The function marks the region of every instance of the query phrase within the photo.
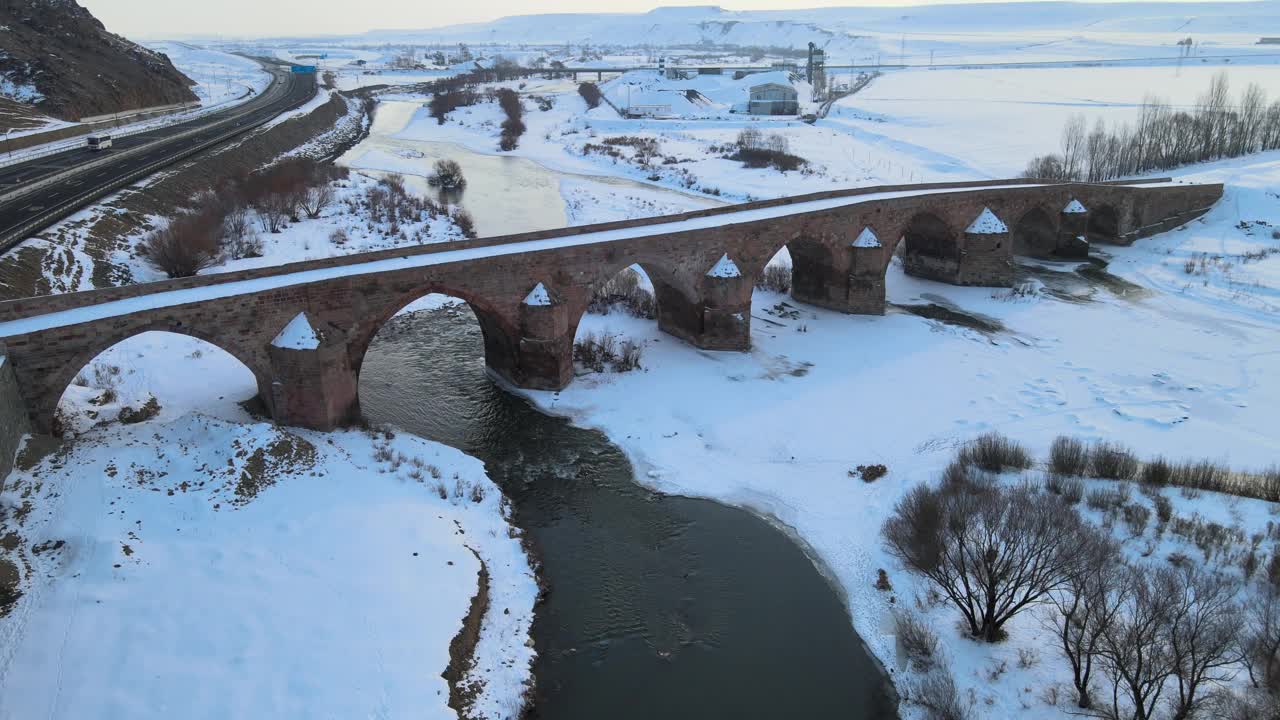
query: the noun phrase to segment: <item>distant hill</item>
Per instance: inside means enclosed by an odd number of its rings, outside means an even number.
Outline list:
[[[375,30],[360,37],[377,42],[562,43],[625,46],[728,46],[802,49],[811,41],[842,52],[858,49],[860,36],[872,35],[1004,32],[1200,33],[1265,34],[1262,29],[1280,27],[1280,1],[1266,0],[1259,2],[1131,2],[1100,3],[1072,2],[1027,2],[879,7],[851,7],[778,11],[729,11],[716,6],[658,8],[646,13],[595,13],[512,16],[492,21],[419,30]]]
[[[107,31],[105,26],[74,0],[7,0],[0,4],[0,97],[33,106],[39,113],[66,120],[126,110],[196,100],[191,80],[176,69],[164,54],[149,50]]]

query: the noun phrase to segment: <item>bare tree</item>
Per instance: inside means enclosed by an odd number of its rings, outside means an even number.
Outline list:
[[[1058,588],[1078,571],[1080,556],[1074,551],[1083,525],[1076,510],[1057,497],[1021,488],[1006,489],[962,483],[938,488],[919,486],[900,501],[881,531],[889,550],[911,570],[928,577],[961,612],[973,636],[991,643],[1003,638],[1003,624],[1027,607],[1045,601],[1049,592]]]
[[[1169,646],[1172,663],[1171,668],[1177,694],[1171,702],[1172,720],[1185,720],[1193,716],[1206,699],[1205,687],[1221,687],[1237,674],[1231,669],[1243,658],[1239,648],[1241,613],[1234,599],[1237,592],[1237,584],[1224,576],[1188,567],[1178,571],[1177,593],[1172,609]]]
[[[317,219],[324,209],[333,202],[335,193],[332,185],[326,181],[322,183],[308,188],[301,194],[300,205],[309,219]]]
[[[1121,697],[1128,703],[1130,720],[1153,720],[1167,681],[1174,671],[1173,657],[1169,647],[1169,630],[1179,589],[1178,571],[1167,567],[1152,569],[1127,568],[1125,582],[1129,585],[1115,620],[1103,633],[1100,659],[1112,686],[1112,717],[1121,718]]]
[[[1073,180],[1081,179],[1086,146],[1085,119],[1081,113],[1071,116],[1063,127],[1061,143],[1062,157],[1062,179]]]
[[[1078,707],[1085,710],[1092,709],[1094,704],[1091,689],[1094,665],[1098,660],[1102,647],[1104,635],[1116,621],[1127,592],[1126,569],[1120,562],[1117,547],[1109,538],[1095,528],[1082,533],[1082,543],[1078,546],[1081,562],[1078,572],[1071,575],[1060,589],[1050,595],[1058,611],[1054,618],[1054,625],[1060,646],[1072,669]]]
[[[289,199],[282,193],[272,193],[266,195],[257,202],[255,206],[259,220],[265,232],[274,233],[279,233],[284,226],[286,220],[289,216]]]
[[[1244,617],[1244,629],[1242,646],[1244,663],[1254,686],[1280,691],[1280,594],[1265,580],[1257,584],[1257,589],[1246,603]]]

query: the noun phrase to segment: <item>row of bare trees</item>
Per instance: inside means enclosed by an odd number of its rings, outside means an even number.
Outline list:
[[[1051,607],[1053,612],[1040,614],[1069,663],[1080,714],[1116,720],[1189,720],[1211,707],[1224,718],[1278,718],[1280,709],[1280,549],[1272,553],[1265,573],[1238,575],[1233,568],[1197,567],[1187,558],[1165,564],[1127,560],[1108,531],[1084,520],[1069,500],[1031,485],[1005,486],[973,462],[974,450],[968,447],[946,471],[939,486],[917,486],[900,501],[881,530],[887,549],[911,571],[920,575],[959,612],[970,635],[978,641],[1000,642],[1011,619],[1033,607]],[[1243,670],[1256,690],[1243,700],[1228,689]],[[1012,460],[997,467],[1026,467]],[[1002,447],[1020,450],[1006,439]]]
[[[526,78],[534,74],[534,70],[526,68],[508,60],[500,59],[490,68],[481,68],[432,81],[421,86],[419,91],[433,95],[428,103],[430,114],[437,119],[438,124],[444,124],[447,115],[455,109],[476,104],[486,96],[477,89],[481,84]]]
[[[348,176],[345,169],[304,158],[290,158],[261,171],[225,183],[196,197],[191,207],[175,216],[164,226],[146,235],[139,246],[140,255],[170,278],[193,276],[227,258],[239,259],[261,255],[261,242],[254,225],[256,220],[263,232],[278,233],[290,222],[299,222],[302,216],[317,218],[334,200],[334,182]]]
[[[505,151],[514,150],[518,144],[519,137],[524,134],[526,127],[523,121],[523,107],[518,93],[508,88],[502,88],[497,91],[497,102],[506,116],[501,126],[500,150]]]
[[[1073,115],[1063,129],[1060,153],[1036,157],[1029,164],[1023,175],[1035,178],[1097,182],[1199,162],[1235,157],[1267,150],[1280,149],[1280,100],[1269,102],[1261,86],[1251,82],[1237,99],[1232,97],[1227,74],[1223,72],[1213,76],[1208,89],[1189,110],[1177,108],[1162,100],[1149,96],[1144,101],[1135,124],[1123,123],[1109,128],[1100,118],[1090,131],[1084,115]]]

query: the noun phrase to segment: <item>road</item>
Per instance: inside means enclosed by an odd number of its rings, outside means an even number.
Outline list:
[[[114,140],[112,149],[99,152],[78,148],[0,169],[0,252],[7,251],[31,236],[103,197],[179,161],[224,143],[308,102],[315,94],[315,74],[296,74],[277,64],[259,60],[273,76],[273,82],[257,97],[241,105],[181,123]]]

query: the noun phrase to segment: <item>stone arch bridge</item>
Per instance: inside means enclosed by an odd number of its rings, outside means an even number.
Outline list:
[[[1160,181],[1124,184],[1058,184],[1015,180],[862,188],[744,204],[678,215],[444,244],[427,245],[250,270],[0,303],[0,341],[5,345],[5,400],[38,432],[51,432],[59,399],[81,369],[103,350],[138,333],[159,329],[209,341],[241,360],[255,375],[262,398],[277,422],[329,430],[359,415],[358,378],[365,353],[380,327],[409,302],[436,291],[468,301],[482,328],[488,367],[516,386],[558,390],[571,381],[573,338],[594,288],[636,263],[654,283],[660,329],[701,348],[742,351],[750,345],[750,303],[755,280],[775,253],[787,246],[793,259],[793,296],[799,301],[851,313],[882,314],[885,309],[885,272],[899,246],[907,273],[954,284],[1006,286],[1011,282],[1013,254],[1083,258],[1094,242],[1124,243],[1177,226],[1204,213],[1222,196],[1222,185],[1191,185]]]

